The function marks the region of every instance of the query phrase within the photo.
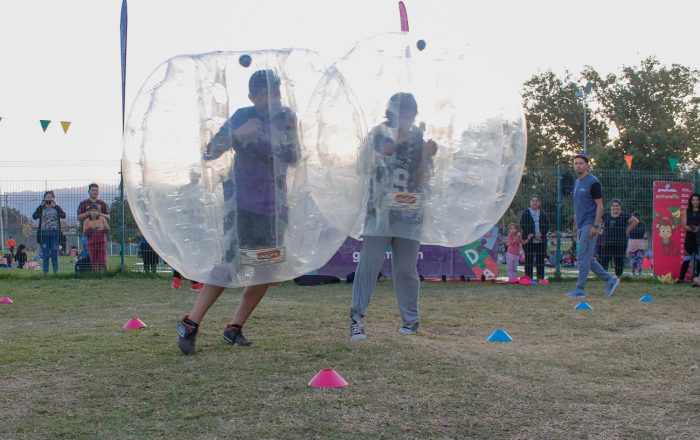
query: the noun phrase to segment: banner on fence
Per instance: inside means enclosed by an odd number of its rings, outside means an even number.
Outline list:
[[[683,243],[686,233],[679,227],[681,210],[686,209],[692,190],[692,183],[680,182],[655,181],[653,187],[653,229],[652,233],[653,265],[653,273],[656,279],[663,282],[674,282],[679,276],[682,257],[684,252]]]
[[[453,248],[425,245],[420,246],[417,263],[418,273],[425,278],[439,278],[443,276],[450,278],[463,278],[478,279],[483,275],[488,279],[498,277],[498,228],[494,227],[491,231],[480,239],[463,247]],[[355,271],[359,259],[362,242],[348,237],[329,262],[316,272],[320,275],[332,275],[342,279]],[[386,253],[384,264],[381,270],[383,275],[391,276],[391,263],[392,253],[390,247]]]

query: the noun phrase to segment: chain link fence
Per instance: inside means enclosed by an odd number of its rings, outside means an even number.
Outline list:
[[[127,205],[123,203],[125,196],[121,188],[120,161],[38,161],[34,162],[0,162],[0,236],[5,262],[9,264],[7,240],[12,236],[17,246],[24,245],[29,262],[38,262],[37,270],[40,266],[40,247],[37,242],[37,221],[32,219],[32,215],[42,200],[44,192],[50,190],[55,192],[57,204],[65,210],[67,216],[61,225],[60,252],[60,272],[71,272],[75,270],[75,263],[83,247],[81,230],[77,218],[78,205],[88,197],[88,184],[97,183],[100,189],[99,198],[105,201],[110,208],[110,233],[107,245],[108,271],[143,271],[143,263],[140,257],[138,231]],[[540,195],[543,210],[549,217],[552,229],[549,233],[546,260],[546,275],[576,276],[576,268],[565,256],[573,248],[573,189],[575,178],[572,170],[559,167],[525,169],[519,189],[511,205],[497,224],[503,237],[509,223],[519,223],[522,212],[527,209],[531,195]],[[606,211],[612,198],[620,199],[625,213],[639,212],[640,220],[650,226],[653,217],[652,194],[654,181],[679,181],[697,183],[698,173],[684,173],[680,171],[593,170],[592,173],[601,180]],[[161,260],[157,271],[170,272],[169,267]],[[650,250],[650,230],[648,226],[649,246]]]

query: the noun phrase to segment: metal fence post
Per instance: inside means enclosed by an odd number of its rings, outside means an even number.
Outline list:
[[[122,273],[126,272],[125,271],[125,216],[124,193],[123,168],[123,164],[120,168],[120,177],[119,196],[121,208],[120,229],[121,234],[120,235],[120,268]]]
[[[555,274],[555,278],[561,278],[561,225],[562,195],[562,187],[563,177],[560,163],[557,166],[557,187],[556,210],[556,251]]]

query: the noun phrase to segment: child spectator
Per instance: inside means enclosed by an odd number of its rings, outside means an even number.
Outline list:
[[[26,249],[26,245],[22,244],[20,244],[17,251],[15,255],[15,259],[17,263],[17,268],[23,268],[25,264],[28,260]]]
[[[100,212],[100,208],[98,204],[92,204],[89,209],[89,217],[83,221],[83,229],[88,241],[87,248],[90,258],[91,266],[93,271],[103,271],[107,270],[106,255],[107,236],[110,229],[106,219]]]
[[[151,273],[155,274],[157,272],[157,268],[159,261],[159,256],[151,246],[143,235],[139,229],[137,235],[139,242],[139,251],[140,255],[143,260],[144,273]]]
[[[506,258],[508,274],[508,278],[511,279],[517,278],[517,268],[520,262],[521,254],[523,252],[522,247],[523,244],[527,244],[534,234],[530,234],[526,240],[522,238],[519,226],[514,223],[510,223],[508,227],[508,249],[506,254]]]

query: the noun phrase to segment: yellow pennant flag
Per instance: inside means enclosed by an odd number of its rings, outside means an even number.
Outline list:
[[[62,127],[65,135],[67,132],[71,124],[71,121],[60,121]]]

